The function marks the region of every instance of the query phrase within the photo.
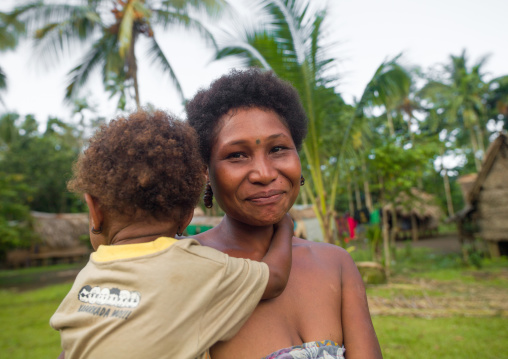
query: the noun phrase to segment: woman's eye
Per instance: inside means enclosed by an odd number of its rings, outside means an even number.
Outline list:
[[[235,152],[230,154],[225,158],[230,159],[239,159],[245,156],[244,155],[244,154],[240,152]]]
[[[272,153],[276,152],[280,152],[281,151],[286,148],[282,146],[276,146],[272,148],[271,151]]]

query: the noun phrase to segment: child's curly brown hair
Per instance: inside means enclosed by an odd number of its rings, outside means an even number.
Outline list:
[[[257,108],[274,111],[287,125],[297,149],[300,149],[307,132],[307,117],[296,89],[289,83],[279,78],[271,71],[265,71],[255,68],[244,70],[234,70],[214,81],[208,89],[201,89],[186,106],[187,118],[190,125],[194,127],[199,137],[200,152],[205,163],[209,164],[211,150],[217,134],[217,125],[221,117],[233,109],[244,108]]]
[[[120,214],[133,215],[141,211],[155,218],[178,218],[187,214],[196,207],[204,182],[203,164],[198,151],[196,132],[187,124],[162,111],[149,112],[141,110],[126,117],[120,117],[101,127],[90,140],[89,146],[79,158],[73,169],[73,177],[68,184],[68,190],[79,193],[87,193],[98,199],[101,206]]]

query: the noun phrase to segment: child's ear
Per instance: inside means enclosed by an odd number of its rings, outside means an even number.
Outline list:
[[[189,225],[193,217],[194,213],[193,209],[192,211],[188,211],[190,212],[184,216],[181,221],[180,224],[179,228],[184,229]]]
[[[92,228],[98,229],[102,227],[104,216],[102,211],[97,200],[89,194],[85,192],[84,197],[84,198],[88,207],[92,222],[91,224]]]

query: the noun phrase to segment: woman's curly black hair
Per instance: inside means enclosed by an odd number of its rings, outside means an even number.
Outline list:
[[[140,210],[155,218],[173,218],[177,220],[194,209],[204,184],[203,163],[197,149],[197,136],[192,127],[162,111],[138,111],[126,117],[120,117],[101,127],[90,140],[89,146],[79,158],[73,169],[73,177],[68,184],[68,190],[79,193],[88,193],[99,200],[100,205],[121,214],[132,215]]]
[[[214,81],[209,88],[200,90],[186,106],[188,123],[197,131],[199,139],[199,150],[204,161],[208,164],[210,160],[210,152],[216,138],[219,119],[233,109],[244,108],[258,108],[274,111],[287,125],[297,149],[300,149],[307,132],[307,118],[296,89],[289,83],[280,79],[272,71],[264,71],[254,68],[246,70],[234,70]]]

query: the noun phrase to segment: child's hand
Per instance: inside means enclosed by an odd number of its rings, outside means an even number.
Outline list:
[[[262,260],[264,262],[269,266],[270,272],[270,276],[264,293],[262,299],[268,299],[276,297],[282,293],[286,286],[289,278],[292,262],[292,240],[294,232],[294,224],[289,214],[286,214],[279,222],[274,225],[274,231],[271,243],[267,253]]]
[[[294,223],[289,213],[286,213],[282,219],[274,225],[275,232],[277,232],[283,229],[289,230],[292,233],[294,233]]]

